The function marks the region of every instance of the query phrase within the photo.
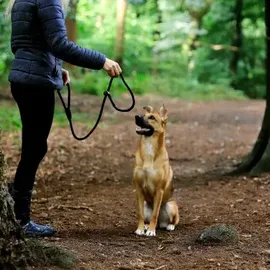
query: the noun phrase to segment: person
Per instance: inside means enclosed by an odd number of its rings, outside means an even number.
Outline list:
[[[68,4],[68,0],[10,0],[7,9],[7,13],[11,19],[11,49],[14,56],[9,75],[9,79],[12,96],[17,104],[20,114],[22,125],[22,138],[21,155],[14,179],[9,188],[11,194],[14,200],[14,211],[17,219],[27,236],[52,236],[56,232],[50,225],[39,225],[30,219],[32,190],[34,185],[36,172],[47,151],[47,139],[52,125],[55,103],[55,89],[60,90],[66,84],[70,82],[69,72],[61,67],[63,61],[85,68],[96,70],[104,70],[112,77],[119,76],[122,71],[118,63],[108,58],[103,54],[97,51],[81,47],[68,40],[64,14],[65,8]]]

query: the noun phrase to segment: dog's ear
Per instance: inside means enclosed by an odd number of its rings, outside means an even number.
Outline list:
[[[161,106],[161,107],[159,112],[161,117],[164,121],[166,121],[168,117],[167,116],[167,112],[168,112],[164,104]]]
[[[148,113],[152,113],[153,111],[153,107],[151,106],[145,106],[142,108],[148,112]]]

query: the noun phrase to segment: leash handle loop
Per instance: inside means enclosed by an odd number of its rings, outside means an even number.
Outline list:
[[[122,75],[121,73],[120,76],[126,88],[130,94],[132,102],[131,106],[130,107],[126,109],[122,109],[118,107],[117,107],[110,94],[110,89],[112,85],[113,79],[115,78],[111,78],[107,91],[108,93],[108,97],[114,109],[120,112],[128,112],[132,110],[134,108],[135,104],[135,98],[133,93],[131,89],[127,83],[126,82],[123,76]]]
[[[60,90],[57,90],[58,95],[64,108],[66,116],[69,122],[70,129],[72,134],[75,139],[81,141],[87,139],[94,131],[97,127],[101,119],[106,101],[107,97],[108,97],[114,109],[120,112],[128,112],[132,110],[134,108],[135,104],[135,98],[133,93],[131,89],[124,79],[124,78],[121,73],[120,76],[123,82],[130,94],[132,101],[132,103],[130,107],[126,109],[122,109],[116,106],[116,105],[111,96],[110,91],[114,79],[113,76],[110,80],[106,91],[104,91],[104,96],[99,114],[95,124],[92,128],[85,136],[79,137],[76,134],[74,130],[72,119],[71,104],[71,89],[70,84],[67,84],[68,91],[67,102],[67,106],[65,103],[61,93],[60,94]]]

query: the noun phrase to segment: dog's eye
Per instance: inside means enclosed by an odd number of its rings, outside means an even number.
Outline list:
[[[154,116],[153,115],[149,116],[148,120],[149,119],[152,120],[156,120]]]

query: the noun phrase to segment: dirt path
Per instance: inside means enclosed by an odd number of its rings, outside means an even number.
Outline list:
[[[49,152],[38,173],[33,206],[33,217],[36,221],[49,223],[56,227],[59,232],[56,238],[52,239],[77,254],[81,262],[73,269],[166,269],[234,269],[261,270],[270,269],[270,179],[268,175],[258,178],[249,179],[243,176],[231,178],[220,177],[220,171],[232,166],[241,160],[243,156],[249,152],[258,134],[264,109],[264,101],[251,101],[187,102],[163,98],[146,97],[139,98],[135,111],[125,114],[118,114],[107,108],[102,127],[86,142],[76,142],[71,136],[68,128],[53,128],[49,141]],[[175,196],[180,206],[180,223],[176,231],[170,233],[159,231],[156,238],[136,237],[133,232],[136,228],[135,198],[132,182],[132,171],[138,138],[135,132],[134,115],[141,110],[142,105],[160,105],[164,101],[170,113],[167,137],[167,146],[175,176]],[[222,247],[203,247],[194,244],[194,238],[201,229],[215,223],[225,223],[233,225],[239,230],[240,240],[237,245]],[[19,133],[4,134],[3,142],[4,150],[9,167],[7,177],[12,178],[19,155]],[[74,101],[74,106],[82,111],[98,111],[99,99],[77,97]],[[76,124],[77,133],[87,130],[84,125]],[[124,105],[124,99],[119,102]]]

